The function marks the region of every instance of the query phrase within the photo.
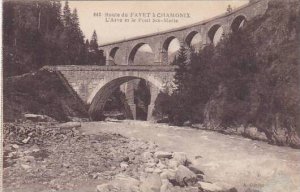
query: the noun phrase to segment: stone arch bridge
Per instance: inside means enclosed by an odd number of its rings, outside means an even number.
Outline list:
[[[126,82],[138,79],[144,79],[149,85],[151,96],[150,104],[148,106],[147,118],[149,121],[152,117],[155,101],[160,91],[164,91],[166,87],[173,88],[173,77],[175,73],[175,66],[79,66],[69,65],[67,66],[45,66],[44,69],[49,71],[56,72],[64,82],[66,82],[69,87],[85,104],[89,106],[89,114],[92,119],[96,119],[103,111],[106,102],[113,92],[115,90],[122,85],[125,84],[124,89],[125,94],[128,106],[129,106],[132,118],[136,119],[136,106],[134,103],[134,98],[132,84]]]
[[[223,34],[233,33],[240,29],[242,23],[250,20],[256,16],[264,14],[267,8],[268,0],[250,0],[250,3],[244,6],[213,18],[191,25],[153,34],[146,35],[125,40],[101,45],[100,49],[104,51],[106,58],[106,66],[46,66],[45,69],[52,71],[56,71],[62,79],[69,86],[70,90],[77,94],[84,103],[89,106],[89,114],[92,119],[96,119],[98,114],[102,113],[105,103],[114,90],[124,84],[123,88],[125,93],[127,102],[133,118],[136,116],[136,107],[134,103],[134,94],[131,82],[136,79],[145,79],[150,85],[151,100],[148,108],[147,119],[151,119],[155,101],[159,92],[172,85],[175,72],[174,66],[169,65],[168,56],[168,48],[172,40],[177,38],[182,46],[190,46],[193,38],[198,33],[202,38],[202,46],[213,43],[215,34],[219,28],[223,28]],[[140,47],[146,44],[149,45],[154,55],[154,61],[152,65],[133,65],[135,55]],[[122,56],[120,65],[116,65],[115,58],[117,53]]]

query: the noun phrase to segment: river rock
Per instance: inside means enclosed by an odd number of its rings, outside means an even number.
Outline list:
[[[153,154],[151,152],[147,151],[142,154],[142,159],[143,157],[144,162],[146,162],[153,158]]]
[[[81,127],[81,123],[79,122],[65,122],[67,123],[62,123],[58,125],[60,128],[76,128]]]
[[[179,163],[179,165],[184,165],[184,166],[188,165],[189,162],[187,157],[186,153],[182,152],[174,152],[172,158],[173,159]]]
[[[197,176],[197,180],[201,181],[204,180],[204,175],[202,174],[196,174]]]
[[[172,158],[172,153],[168,152],[160,151],[158,151],[154,153],[154,156],[159,159],[167,158],[168,159]]]
[[[161,161],[157,164],[155,165],[160,169],[165,169],[166,168],[166,164],[165,166]]]
[[[185,192],[199,192],[199,188],[197,187],[187,187],[185,190]]]
[[[171,192],[170,189],[172,186],[172,185],[169,181],[168,179],[162,179],[162,184],[160,190],[160,192]]]
[[[32,156],[25,156],[20,159],[20,160],[24,162],[34,162],[35,160],[36,159]]]
[[[124,169],[125,169],[129,166],[128,163],[124,162],[121,162],[120,165],[121,168]]]
[[[25,169],[26,170],[31,169],[31,166],[25,164],[21,164],[21,167]]]
[[[154,172],[154,168],[148,167],[146,167],[145,170],[146,173],[153,173]]]
[[[176,171],[175,171],[171,169],[166,169],[168,170],[164,170],[160,175],[160,176],[162,180],[165,179],[171,180],[175,180],[175,177]]]
[[[168,168],[173,169],[177,169],[178,165],[179,167],[179,162],[175,161],[177,160],[172,159],[170,160],[169,160],[167,164]]]
[[[188,166],[189,169],[197,175],[200,174],[204,174],[199,168],[194,165],[192,165],[192,164]]]
[[[257,139],[266,141],[268,140],[264,132],[259,131],[256,127],[248,127],[246,128],[244,133],[248,136],[253,139]]]
[[[256,138],[262,141],[268,141],[268,139],[265,133],[263,132],[261,132],[259,131],[256,136]]]
[[[126,156],[122,158],[122,161],[127,162],[129,162],[130,158],[127,156]]]
[[[145,178],[142,182],[140,186],[140,188],[141,192],[160,192],[160,190],[162,183],[159,175],[157,174],[150,174],[152,175],[147,175],[149,176]]]
[[[155,167],[156,163],[152,162],[149,162],[145,164],[147,167]]]
[[[200,186],[200,188],[206,191],[214,192],[221,191],[222,191],[222,188],[219,186],[215,184],[205,182],[199,181],[198,183]]]
[[[104,183],[106,184],[97,185],[96,190],[98,192],[110,192],[118,190],[119,189],[114,186],[108,183]]]
[[[47,121],[48,119],[52,119],[51,118],[45,115],[31,114],[24,114],[24,117],[29,120],[37,122],[40,121]]]
[[[31,138],[30,136],[22,140],[22,143],[27,144]]]
[[[114,180],[113,180],[108,183],[102,184],[97,186],[97,192],[135,192],[139,192],[139,186],[140,182],[138,180],[128,176],[121,174],[120,174],[116,176]]]
[[[237,128],[236,130],[237,134],[242,135],[240,134],[244,134],[245,130],[244,126],[242,125],[238,127]]]
[[[40,151],[40,148],[36,145],[34,145],[30,147],[28,151],[31,153],[32,152],[36,152]],[[26,153],[25,151],[24,153]]]
[[[186,167],[182,165],[179,165],[175,175],[175,179],[177,183],[181,186],[188,186],[193,185],[197,182],[197,178],[196,174],[191,171],[191,170]]]
[[[255,137],[255,135],[256,135],[258,131],[256,127],[247,127],[245,130],[245,134],[246,134],[251,137]]]
[[[17,149],[19,149],[19,145],[15,144],[14,145],[13,143],[12,148]]]
[[[189,121],[185,121],[183,124],[183,126],[191,126],[193,124]]]
[[[153,173],[155,173],[159,174],[163,171],[161,169],[157,168],[156,167],[153,171]]]

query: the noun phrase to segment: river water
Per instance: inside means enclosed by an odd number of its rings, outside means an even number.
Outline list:
[[[86,134],[96,134],[100,132],[118,133],[127,137],[132,137],[146,141],[155,142],[161,150],[185,152],[194,164],[206,174],[205,179],[221,186],[234,186],[240,191],[245,191],[249,188],[258,190],[264,192],[300,192],[300,150],[287,147],[281,147],[267,144],[267,143],[253,140],[233,135],[225,135],[220,133],[209,131],[192,129],[187,127],[181,127],[171,126],[164,124],[157,124],[149,122],[125,120],[117,122],[88,122],[82,123],[82,131]]]

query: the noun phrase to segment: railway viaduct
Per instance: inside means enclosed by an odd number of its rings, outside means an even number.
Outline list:
[[[149,84],[151,96],[151,100],[148,107],[147,120],[151,119],[154,106],[158,93],[168,86],[172,86],[175,70],[174,66],[169,65],[168,56],[168,51],[171,40],[178,39],[181,45],[188,47],[191,46],[191,42],[195,35],[199,34],[202,40],[201,45],[202,47],[208,44],[214,43],[214,38],[218,29],[222,28],[224,35],[238,31],[246,22],[259,15],[264,14],[267,8],[269,0],[251,0],[248,4],[231,11],[207,20],[202,21],[194,24],[162,32],[150,34],[132,38],[126,40],[109,43],[100,46],[100,49],[105,53],[106,59],[106,66],[46,66],[45,69],[58,72],[62,78],[89,108],[89,114],[92,119],[96,119],[97,115],[102,113],[106,102],[114,90],[122,85],[125,92],[127,102],[131,110],[132,116],[135,120],[136,114],[136,107],[134,103],[132,83],[138,79],[145,79]],[[149,45],[154,55],[154,62],[150,65],[134,65],[134,59],[137,52],[144,45]],[[121,56],[121,62],[117,64],[115,57],[117,53]]]

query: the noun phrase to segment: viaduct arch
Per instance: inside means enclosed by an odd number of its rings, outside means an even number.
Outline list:
[[[225,13],[221,15],[190,25],[174,29],[156,33],[135,37],[125,40],[104,44],[100,46],[106,57],[106,65],[116,65],[114,58],[117,51],[121,56],[121,63],[117,64],[127,65],[131,65],[133,61],[133,56],[136,51],[138,46],[144,44],[148,44],[152,49],[154,56],[154,60],[153,64],[158,65],[167,65],[171,63],[167,58],[168,47],[171,41],[175,38],[179,39],[180,45],[187,46],[191,46],[191,41],[196,34],[200,35],[202,39],[200,48],[208,44],[214,43],[215,36],[218,29],[223,29],[223,33],[224,35],[238,31],[246,22],[259,15],[264,14],[267,8],[269,0],[251,0],[248,4],[238,8],[229,13]]]

